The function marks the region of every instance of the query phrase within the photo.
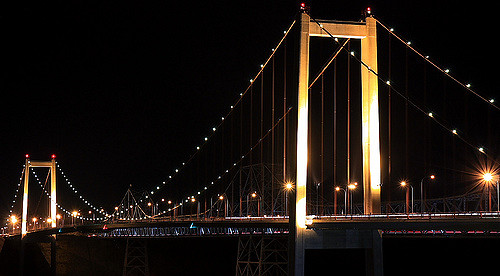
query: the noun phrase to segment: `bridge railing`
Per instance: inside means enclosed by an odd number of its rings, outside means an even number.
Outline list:
[[[381,206],[382,214],[402,214],[413,213],[417,214],[424,213],[436,214],[443,213],[479,213],[488,212],[488,196],[483,193],[476,193],[472,194],[466,194],[457,196],[428,199],[424,201],[425,208],[422,208],[422,201],[419,199],[414,199],[412,205],[411,201],[408,205],[409,210],[406,210],[406,202],[402,201],[382,202]],[[333,204],[324,204],[323,214],[327,215],[346,215],[344,204],[337,204],[337,213],[334,213],[334,208]],[[363,214],[363,204],[359,203],[348,207],[347,215],[358,215]],[[491,211],[497,211],[497,201],[496,197],[491,197]],[[316,210],[314,205],[311,204],[310,210]],[[312,215],[317,215],[312,213],[308,213]]]

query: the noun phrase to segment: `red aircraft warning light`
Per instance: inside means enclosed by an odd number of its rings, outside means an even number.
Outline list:
[[[308,12],[310,11],[310,7],[304,2],[303,1],[300,5],[300,10],[303,11]]]
[[[25,157],[28,158],[30,157],[29,154],[26,154]]]
[[[55,159],[56,157],[55,153],[54,155],[53,153],[51,156],[52,159]]]

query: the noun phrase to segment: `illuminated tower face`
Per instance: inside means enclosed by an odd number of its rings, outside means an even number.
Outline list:
[[[310,18],[307,14],[303,13],[301,19],[301,27],[299,55],[299,70],[298,105],[297,141],[297,164],[296,187],[296,227],[302,229],[306,228],[306,191],[307,175],[308,153],[308,104],[309,66],[309,54]]]
[[[336,37],[356,39],[361,39],[361,60],[368,68],[361,66],[362,93],[362,133],[363,167],[364,213],[369,214],[380,213],[380,195],[381,173],[379,125],[378,96],[378,79],[376,75],[378,71],[377,64],[377,47],[376,20],[367,16],[365,24],[358,24],[321,22],[321,26],[315,22],[311,22],[310,16],[303,12],[301,16],[299,58],[298,109],[297,142],[296,209],[296,228],[306,228],[306,191],[308,155],[307,139],[308,131],[308,104],[309,66],[309,41],[311,36],[318,37]]]
[[[380,213],[380,192],[381,176],[380,153],[379,119],[378,98],[378,77],[364,66],[361,67],[362,87],[362,139],[363,161],[363,176],[364,198],[364,214]],[[378,72],[377,59],[377,46],[376,21],[371,17],[366,17],[366,29],[367,33],[365,37],[361,39],[361,59],[373,72]]]

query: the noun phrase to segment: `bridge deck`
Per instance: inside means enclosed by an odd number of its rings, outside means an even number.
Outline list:
[[[96,224],[69,226],[57,228],[45,229],[28,233],[28,240],[56,234],[79,233],[91,236],[105,237],[138,236],[206,236],[252,234],[288,234],[289,230],[288,218],[256,217],[213,219],[209,220],[201,219],[177,220],[151,220],[111,222]],[[327,230],[347,230],[351,229],[362,230],[380,230],[385,234],[396,234],[400,233],[413,234],[434,234],[438,233],[455,234],[466,234],[477,233],[500,234],[500,213],[492,213],[430,214],[408,214],[335,216],[309,217],[307,225],[308,229]]]
[[[339,230],[356,229],[363,230],[374,229],[381,230],[387,233],[402,231],[415,233],[430,231],[461,232],[459,233],[478,232],[496,232],[500,233],[500,218],[498,213],[478,213],[474,214],[439,214],[391,215],[387,216],[383,215],[366,216],[328,217],[315,218],[309,223],[308,227],[312,229],[322,229]]]

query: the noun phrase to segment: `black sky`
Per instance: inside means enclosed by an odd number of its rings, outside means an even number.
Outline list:
[[[97,1],[48,2],[11,4],[1,9],[0,28],[2,47],[1,57],[0,144],[0,188],[0,214],[6,214],[15,189],[26,152],[34,159],[48,159],[52,153],[56,154],[61,166],[81,192],[98,205],[109,208],[119,200],[129,184],[147,189],[159,183],[192,152],[193,148],[228,109],[258,70],[293,19],[298,9],[297,1]],[[491,2],[418,1],[310,1],[312,17],[329,19],[358,20],[363,9],[370,5],[377,17],[436,58],[439,62],[452,68],[459,79],[473,81],[476,90],[488,97],[497,96],[495,70],[499,60],[496,51],[496,16]]]

